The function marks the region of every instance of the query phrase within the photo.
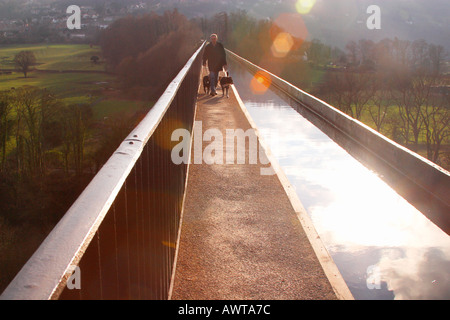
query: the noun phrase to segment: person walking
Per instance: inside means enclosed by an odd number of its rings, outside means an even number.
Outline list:
[[[219,72],[223,70],[223,69],[227,70],[227,66],[226,55],[224,47],[222,43],[218,42],[218,38],[217,34],[212,34],[210,37],[210,42],[205,48],[203,56],[203,66],[206,66],[206,63],[208,63],[209,74],[210,80],[211,96],[217,95],[216,90]]]

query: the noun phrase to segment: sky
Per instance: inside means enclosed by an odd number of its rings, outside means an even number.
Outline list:
[[[258,19],[276,19],[281,15],[288,13],[298,14],[298,19],[307,26],[309,40],[318,39],[329,45],[343,48],[348,41],[352,40],[369,39],[376,42],[386,38],[396,38],[413,41],[420,39],[424,39],[429,43],[441,45],[450,51],[450,2],[446,0],[327,0],[228,0],[224,1],[214,0],[198,0],[196,5],[187,0],[182,3],[178,1],[162,1],[159,10],[176,7],[189,17],[200,17],[209,16],[222,11],[228,11],[245,10],[249,14]],[[380,29],[367,29],[367,21],[372,15],[366,11],[372,5],[378,6]]]
[[[42,3],[50,1],[57,3],[83,4],[110,3],[116,2],[129,3],[140,1],[146,2],[152,10],[158,13],[175,8],[189,18],[198,17],[209,17],[224,11],[231,12],[244,9],[250,15],[258,19],[277,19],[280,15],[288,13],[295,13],[301,21],[298,25],[305,24],[308,32],[308,40],[317,39],[328,45],[344,48],[346,43],[351,40],[369,39],[376,42],[386,38],[397,38],[411,41],[423,39],[430,43],[443,46],[450,51],[450,0],[322,0],[159,0],[34,0],[33,3]],[[379,7],[379,19],[380,29],[368,29],[367,20],[371,18],[371,14],[366,11],[372,4]],[[27,0],[0,0],[0,4],[9,2],[17,4]],[[2,15],[0,11],[0,19]]]

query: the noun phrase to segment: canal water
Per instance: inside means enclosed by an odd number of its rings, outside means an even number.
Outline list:
[[[367,168],[301,115],[280,96],[272,90],[256,91],[252,88],[254,81],[253,76],[239,65],[229,61],[229,70],[239,94],[262,136],[276,158],[293,187],[306,210],[323,242],[341,273],[355,299],[450,299],[450,237],[428,219],[419,211],[400,196],[373,171]]]

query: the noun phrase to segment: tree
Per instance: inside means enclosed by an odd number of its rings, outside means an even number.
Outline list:
[[[18,68],[24,74],[25,78],[27,77],[27,73],[30,71],[30,67],[36,64],[36,58],[33,52],[31,51],[22,51],[15,55],[14,62],[15,64]]]
[[[345,48],[348,52],[348,59],[347,59],[350,65],[355,66],[359,65],[358,52],[358,47],[356,42],[355,41],[351,41],[349,42],[348,42]]]
[[[430,69],[429,66],[429,58],[428,45],[426,41],[422,39],[418,40],[416,40],[412,43],[410,53],[411,51],[411,66],[415,72],[421,73],[425,73],[426,72]]]
[[[366,106],[368,101],[373,95],[373,82],[371,74],[363,72],[355,72],[351,70],[347,70],[343,72],[342,83],[343,94],[342,98],[343,104],[343,110],[350,116],[360,120],[363,112],[363,110]]]
[[[69,171],[69,155],[72,155],[75,172],[78,177],[82,174],[85,151],[85,144],[88,134],[88,130],[91,124],[92,118],[92,108],[90,104],[74,104],[63,107],[62,113],[62,122],[63,146],[62,150],[64,156],[65,170],[67,174]]]
[[[443,46],[438,46],[431,44],[430,44],[428,48],[428,53],[431,65],[431,70],[432,74],[437,75],[441,74],[441,66],[445,59],[447,55],[446,54],[444,50]]]
[[[310,44],[307,50],[306,50],[309,62],[310,61],[311,61],[316,64],[325,64],[330,61],[331,55],[331,48],[324,44],[319,40],[317,39],[313,39]]]
[[[7,92],[0,92],[0,151],[1,155],[0,160],[0,172],[3,171],[5,163],[6,157],[6,147],[8,138],[10,133],[12,121],[10,118],[12,111],[12,100]]]
[[[388,80],[387,81],[386,77],[379,76],[372,82],[373,88],[373,93],[370,99],[370,104],[368,107],[368,112],[376,127],[377,131],[381,133],[381,130],[386,120],[388,109],[392,102],[392,90]]]
[[[97,64],[100,58],[97,56],[93,56],[89,59],[95,64]]]
[[[8,98],[10,103],[14,108],[6,122],[9,128],[6,132],[8,136],[14,137],[15,143],[15,150],[11,151],[11,156],[15,156],[16,162],[16,172],[19,177],[42,177],[45,173],[45,153],[52,145],[53,141],[47,142],[45,138],[49,136],[48,127],[57,120],[55,115],[58,111],[57,107],[59,103],[57,99],[45,89],[41,89],[34,87],[22,87],[11,91]],[[1,122],[3,132],[3,123],[6,121]]]
[[[449,126],[450,116],[450,112],[443,97],[437,97],[424,107],[421,110],[421,116],[422,114],[425,129],[427,152],[427,158],[435,163],[440,164],[439,155],[440,157],[441,148],[448,140],[450,136]]]
[[[196,49],[201,33],[197,26],[189,21],[175,10],[165,13],[162,17],[155,14],[146,15],[142,17],[129,17],[118,20],[102,33],[101,43],[103,55],[109,66],[114,68],[115,72],[119,75],[123,86],[129,92],[138,90],[145,91],[146,98],[155,99],[179,71]],[[169,53],[171,59],[167,58]]]
[[[22,144],[23,152],[19,154],[22,167],[29,176],[41,176],[44,172],[44,167],[43,128],[45,121],[52,109],[52,101],[54,100],[47,91],[34,87],[24,87],[16,90],[15,100],[17,111],[17,136]]]
[[[110,67],[115,68],[127,57],[137,58],[141,54],[146,52],[159,42],[161,37],[172,32],[188,31],[191,27],[189,20],[175,9],[172,11],[166,11],[163,16],[152,13],[137,17],[129,16],[117,20],[101,33],[100,42],[104,58]],[[201,35],[197,35],[195,40],[199,39]]]

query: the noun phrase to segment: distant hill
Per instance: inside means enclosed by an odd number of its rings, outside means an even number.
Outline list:
[[[342,42],[364,38],[378,41],[384,38],[396,38],[413,41],[419,39],[424,39],[429,43],[440,44],[450,51],[450,2],[446,0],[393,0],[389,1],[373,0],[318,0],[314,8],[309,15],[305,16],[305,22],[311,34],[329,44],[341,46]],[[381,10],[381,30],[369,30],[366,26],[366,20],[370,15],[366,13],[367,7],[372,4],[377,4]]]
[[[428,42],[441,45],[450,51],[450,0],[391,0],[387,1],[377,0],[317,0],[312,10],[302,17],[308,29],[310,38],[316,38],[329,45],[336,46],[343,48],[348,41],[357,40],[364,38],[378,41],[384,38],[396,38],[413,41],[419,39],[424,39]],[[224,1],[212,0],[167,0],[163,1],[147,1],[153,4],[155,11],[159,12],[176,7],[182,13],[189,17],[209,17],[221,11],[231,12],[239,9],[247,11],[249,15],[259,19],[270,18],[275,19],[280,13],[289,12],[295,12],[295,0],[228,0]],[[381,30],[367,30],[366,21],[369,16],[366,12],[368,5],[378,5],[381,10]]]
[[[309,35],[309,39],[316,38],[329,45],[344,48],[346,43],[351,40],[358,40],[364,38],[378,41],[384,38],[395,38],[413,41],[417,39],[425,39],[428,43],[439,44],[450,50],[450,0],[316,0],[315,5],[309,13],[303,16]],[[145,12],[153,11],[160,14],[167,10],[177,9],[189,18],[200,17],[208,18],[219,12],[231,12],[239,10],[244,10],[250,15],[258,19],[275,18],[281,13],[296,12],[295,5],[298,0],[77,0],[76,3],[80,5],[103,6],[115,7],[119,8],[139,3],[145,3]],[[51,3],[59,8],[72,4],[73,0],[0,0],[0,19],[15,16],[22,16],[18,13],[26,6],[23,4]],[[381,30],[367,30],[366,21],[369,16],[366,12],[368,5],[378,5],[381,9]]]

